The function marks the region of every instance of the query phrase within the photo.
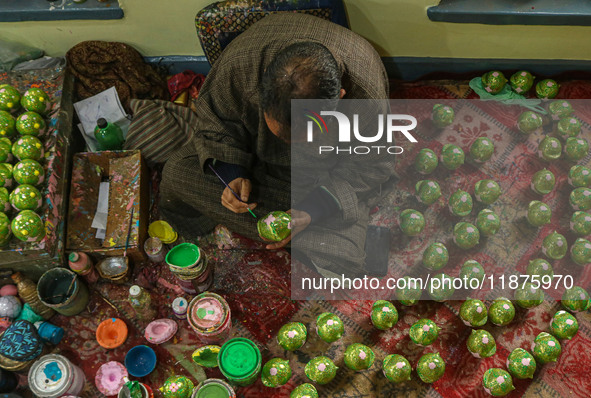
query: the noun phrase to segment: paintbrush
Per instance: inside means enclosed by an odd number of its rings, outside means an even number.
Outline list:
[[[125,247],[123,257],[126,258],[127,250],[129,245],[129,241],[131,233],[133,221],[133,217],[135,208],[133,207],[132,206],[132,210],[129,224],[128,231],[126,239]]]
[[[209,167],[214,173],[217,177],[231,192],[240,202],[245,203],[239,196],[223,179],[217,172],[210,163]],[[250,208],[247,207],[247,209],[254,218],[257,218]]]

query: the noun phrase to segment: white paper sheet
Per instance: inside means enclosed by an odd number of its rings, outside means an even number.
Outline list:
[[[105,118],[108,122],[117,124],[122,130],[124,138],[126,138],[130,123],[129,117],[122,106],[114,86],[94,96],[73,104],[80,121],[79,127],[87,144],[89,150],[93,152],[97,150],[97,143],[94,137],[94,131],[98,118]]]
[[[99,188],[98,200],[97,205],[97,209],[91,225],[92,228],[97,228],[97,232],[96,237],[100,239],[104,239],[105,234],[107,226],[108,213],[109,207],[109,182],[101,182]],[[102,229],[102,238],[100,237],[101,233]]]

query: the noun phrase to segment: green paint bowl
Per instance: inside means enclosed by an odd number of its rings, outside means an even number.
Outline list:
[[[202,256],[199,248],[197,245],[190,243],[181,243],[170,250],[166,256],[165,260],[172,272],[182,274],[188,270],[196,267],[200,264]]]

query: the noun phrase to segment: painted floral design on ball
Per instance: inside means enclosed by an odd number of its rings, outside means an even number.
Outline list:
[[[12,152],[19,160],[32,159],[38,161],[43,157],[44,152],[43,145],[39,139],[35,137],[30,135],[20,137],[17,141],[15,141],[12,147]]]
[[[396,354],[391,354],[386,357],[383,362],[383,372],[385,376],[388,380],[392,382],[397,383],[403,382],[411,379],[411,373],[412,369],[410,364],[408,360],[404,357],[400,355]]]
[[[504,396],[508,394],[516,388],[513,385],[512,379],[510,374],[506,371],[500,368],[491,368],[486,371],[483,376],[483,387],[487,393],[493,396]]]
[[[421,380],[426,383],[433,383],[441,378],[445,372],[445,363],[441,357],[439,353],[430,353],[424,355],[419,359],[416,370]]]
[[[507,360],[507,367],[511,375],[519,379],[532,379],[536,368],[536,363],[534,357],[527,351],[521,348],[517,348],[512,351]]]
[[[0,111],[6,111],[12,113],[16,112],[20,107],[21,96],[18,90],[12,86],[3,83],[0,87]]]
[[[320,356],[314,358],[307,363],[305,367],[305,373],[308,378],[313,382],[322,385],[327,384],[333,380],[336,374],[338,368],[330,358],[324,356]]]
[[[19,239],[26,242],[37,242],[43,239],[45,235],[45,226],[40,216],[32,210],[22,210],[12,221],[11,226],[13,234]]]
[[[16,121],[16,128],[18,132],[22,135],[28,135],[39,136],[44,134],[46,129],[46,125],[44,120],[42,116],[35,112],[25,112],[18,117]]]
[[[368,346],[361,344],[357,343],[353,343],[346,348],[344,356],[344,361],[346,366],[351,369],[357,371],[368,369],[372,366],[375,358],[375,355],[372,350]]]
[[[279,387],[287,383],[292,376],[292,372],[289,363],[289,361],[281,358],[274,358],[266,362],[262,369],[261,378],[263,384],[267,387],[274,388]]]
[[[28,210],[37,210],[41,207],[42,203],[42,199],[41,194],[34,186],[25,184],[17,187],[10,195],[9,199],[11,204],[17,211]]]
[[[43,183],[45,174],[44,170],[40,163],[32,159],[25,159],[15,164],[13,171],[13,177],[15,181],[19,184],[38,185]]]
[[[327,312],[318,316],[316,329],[318,334],[321,339],[328,343],[331,343],[341,338],[344,332],[344,325],[341,319],[336,315],[332,313]]]
[[[35,112],[43,116],[45,116],[51,108],[52,106],[50,99],[47,93],[42,90],[38,88],[32,87],[26,91],[23,95],[21,99],[21,105],[28,111]]]
[[[260,237],[268,241],[272,241],[276,242],[281,241],[286,238],[291,234],[291,215],[282,211],[274,211],[261,218],[257,223],[257,227]]]
[[[307,337],[307,330],[305,325],[299,322],[292,322],[285,325],[278,331],[277,340],[280,346],[284,349],[288,351],[294,351],[299,349],[305,344]]]
[[[11,137],[15,134],[16,130],[16,121],[12,115],[8,112],[4,111],[0,111],[0,137]]]

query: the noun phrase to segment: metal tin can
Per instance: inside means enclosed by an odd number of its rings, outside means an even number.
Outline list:
[[[187,318],[189,323],[201,341],[206,344],[221,344],[230,337],[231,331],[231,314],[229,305],[224,298],[214,293],[206,292],[197,296],[190,302],[187,313]]]
[[[230,398],[236,398],[236,394],[232,387],[227,383],[220,379],[207,379],[198,385],[193,391],[191,398],[205,398],[209,397]]]
[[[63,315],[70,316],[76,315],[85,309],[89,300],[89,293],[85,284],[80,277],[72,271],[64,268],[54,268],[45,272],[41,277],[37,285],[37,292],[42,302],[47,306],[52,308],[57,312]]]
[[[152,237],[147,239],[144,243],[144,250],[148,257],[151,262],[160,263],[164,261],[165,257],[165,252],[162,241],[156,237]]]
[[[187,318],[188,302],[184,297],[179,297],[175,298],[172,304],[172,308],[174,313],[177,318],[182,320]]]
[[[262,358],[260,350],[256,344],[250,340],[245,338],[233,338],[223,344],[218,355],[218,363],[221,373],[231,382],[239,386],[247,386],[253,384],[257,380],[262,367]]]
[[[67,395],[78,396],[84,387],[85,381],[85,376],[81,369],[73,364],[66,358],[60,355],[50,354],[42,357],[34,363],[28,375],[28,380],[29,386],[34,394],[38,397],[43,398],[58,398]]]

